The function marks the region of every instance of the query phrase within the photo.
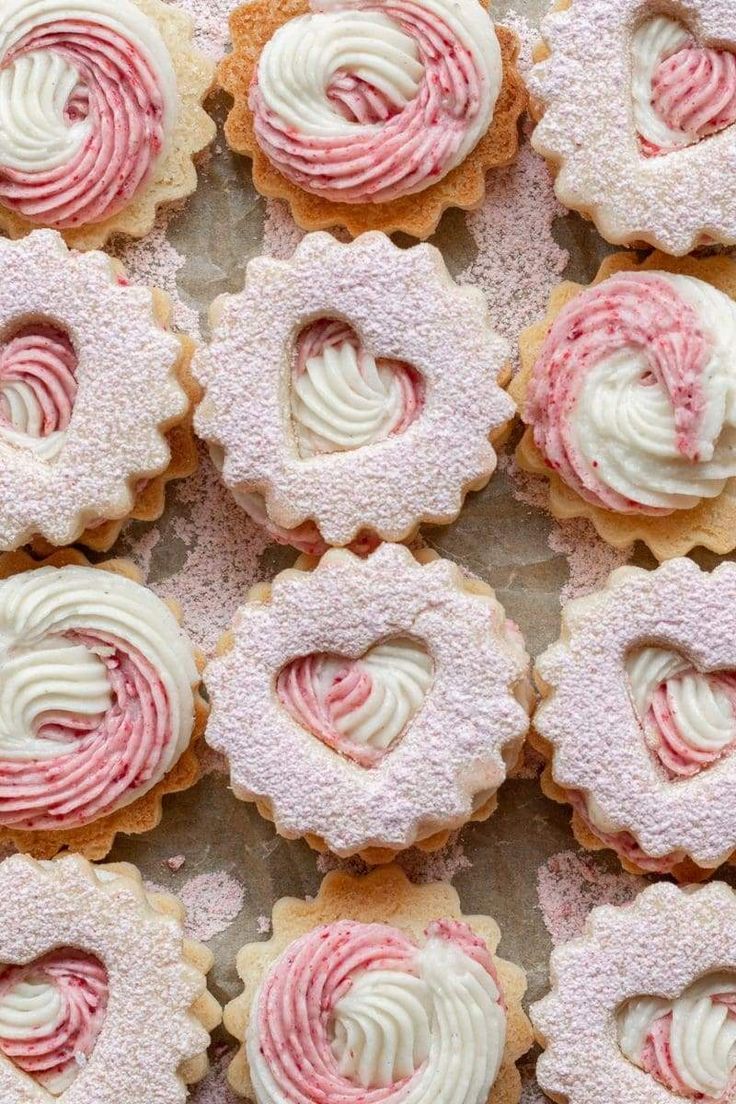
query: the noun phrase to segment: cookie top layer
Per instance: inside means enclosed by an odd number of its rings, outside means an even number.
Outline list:
[[[268,594],[260,591],[238,613],[221,655],[210,664],[204,676],[213,705],[207,732],[208,743],[228,756],[234,793],[246,799],[265,800],[280,832],[288,837],[317,836],[338,854],[349,855],[374,846],[400,849],[443,829],[459,826],[496,792],[518,751],[529,720],[515,693],[523,686],[527,660],[518,632],[491,593],[467,590],[456,566],[443,560],[420,564],[404,546],[383,545],[364,561],[344,550],[328,552],[313,572],[287,571],[276,578]],[[390,646],[395,654],[383,665],[379,653]],[[397,712],[406,720],[401,732],[394,731]]]
[[[606,239],[619,245],[644,241],[671,254],[684,255],[708,240],[730,245],[736,241],[736,196],[721,183],[732,175],[736,157],[736,131],[731,103],[736,92],[736,73],[729,58],[736,50],[736,12],[730,0],[682,0],[673,11],[643,0],[576,0],[554,12],[543,21],[542,34],[551,54],[533,69],[529,87],[544,114],[533,135],[533,146],[557,166],[556,190],[561,202],[590,216]],[[708,94],[717,80],[724,94],[717,102]],[[664,32],[656,17],[666,17]]]
[[[537,712],[534,726],[552,748],[552,774],[559,787],[583,797],[585,810],[596,830],[611,836],[625,831],[650,859],[691,858],[702,867],[717,867],[735,850],[736,708],[732,685],[736,664],[736,566],[725,562],[709,575],[688,559],[676,559],[651,572],[636,568],[623,568],[613,574],[605,590],[570,603],[563,612],[563,637],[539,658],[536,669],[548,694]]]
[[[0,353],[0,550],[17,548],[38,534],[55,546],[73,542],[89,524],[126,515],[132,507],[139,482],[165,470],[171,458],[165,430],[185,414],[189,400],[176,378],[181,349],[180,339],[165,330],[157,315],[155,295],[149,288],[130,286],[119,268],[102,252],[81,254],[68,250],[57,231],[39,230],[18,242],[0,241],[0,329],[6,341]]]
[[[404,540],[421,521],[448,522],[459,513],[466,490],[485,481],[496,467],[496,454],[487,437],[511,418],[514,406],[497,381],[509,356],[508,346],[491,328],[481,293],[454,285],[437,250],[425,245],[401,251],[382,233],[366,234],[348,246],[321,232],[304,238],[290,262],[261,257],[249,263],[244,292],[217,301],[213,310],[213,340],[195,359],[195,371],[207,392],[194,420],[199,433],[212,443],[226,483],[241,501],[248,495],[264,496],[269,523],[287,534],[308,523],[324,545],[348,545],[366,530],[386,540]],[[322,333],[318,344],[308,328],[318,321],[343,324],[342,336]]]

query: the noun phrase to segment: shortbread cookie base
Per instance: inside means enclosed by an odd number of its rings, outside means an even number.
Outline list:
[[[496,811],[498,804],[498,790],[490,796],[464,821],[430,833],[413,841],[410,845],[426,853],[434,853],[445,847],[454,833],[469,823],[478,823],[487,820]],[[368,865],[379,866],[390,864],[405,848],[373,847],[356,851],[355,855]],[[262,797],[252,800],[260,815],[273,824],[276,832],[284,838],[295,838],[282,832],[270,802]],[[533,709],[534,693],[531,678],[527,678],[514,688],[517,697],[530,715]],[[271,583],[258,583],[248,593],[246,601],[269,602],[271,594]],[[321,558],[301,554],[289,571],[309,572],[315,570]],[[495,594],[489,585],[478,579],[468,578],[464,582],[464,588],[469,592],[491,597]],[[513,771],[522,757],[524,739],[508,750],[506,757],[507,777]],[[232,629],[228,629],[219,639],[215,652],[217,657],[226,655],[233,649],[235,639]],[[317,853],[326,853],[331,850],[323,837],[313,834],[307,834],[301,837]],[[412,551],[413,558],[420,564],[428,564],[442,558],[434,550],[426,548]]]
[[[495,956],[500,937],[499,928],[491,918],[483,916],[463,917],[457,892],[447,883],[414,886],[396,866],[373,871],[362,879],[334,872],[323,880],[317,897],[310,901],[284,897],[273,906],[272,938],[266,942],[247,944],[237,956],[237,970],[244,983],[244,992],[225,1007],[224,1025],[242,1043],[245,1038],[254,998],[264,976],[290,943],[319,926],[346,919],[364,923],[382,923],[396,927],[419,940],[432,920],[443,918],[463,920],[487,943],[501,982],[507,1006],[507,1039],[501,1067],[487,1104],[517,1104],[521,1094],[521,1082],[516,1063],[529,1049],[533,1041],[531,1028],[521,1004],[526,987],[526,974],[517,966]],[[228,1076],[233,1089],[241,1095],[253,1099],[245,1047],[241,1046],[229,1068]]]
[[[183,791],[193,786],[201,776],[197,746],[203,735],[209,710],[198,688],[194,696],[195,714],[191,742],[172,769],[149,791],[129,804],[85,825],[56,831],[34,831],[13,829],[0,826],[0,845],[9,844],[37,859],[49,859],[62,852],[75,852],[92,861],[103,859],[111,850],[117,833],[130,835],[144,833],[156,827],[162,818],[162,800],[165,795]],[[143,575],[129,560],[115,559],[92,565],[81,552],[71,548],[58,550],[44,560],[35,560],[23,551],[0,554],[0,580],[45,566],[61,567],[71,565],[93,567],[126,577],[137,583],[143,583]],[[204,654],[196,653],[197,669],[202,672],[205,663]],[[175,603],[167,603],[177,618],[181,620],[181,612]]]
[[[173,373],[188,400],[188,409],[182,417],[159,427],[166,438],[170,454],[170,462],[165,471],[147,480],[143,489],[136,493],[132,509],[122,517],[106,519],[81,530],[75,541],[96,552],[106,553],[117,540],[124,526],[130,521],[154,522],[162,516],[165,506],[167,485],[173,481],[191,476],[198,467],[199,457],[192,423],[193,413],[202,396],[201,389],[194,378],[191,367],[196,348],[195,342],[187,335],[175,334],[181,345],[181,351]],[[172,311],[171,298],[161,290],[152,288],[155,319],[164,329],[170,329]],[[41,536],[36,536],[30,543],[31,551],[38,557],[50,556],[55,547]],[[114,262],[110,262],[124,275],[124,267]]]
[[[421,192],[381,204],[339,204],[308,193],[284,177],[262,151],[256,139],[248,95],[262,50],[280,26],[310,10],[307,0],[251,0],[231,13],[230,22],[233,51],[219,66],[218,84],[235,99],[224,129],[228,143],[235,152],[248,156],[252,161],[253,181],[260,194],[287,201],[297,224],[307,232],[338,227],[345,229],[354,237],[368,230],[381,230],[387,233],[404,232],[420,240],[429,237],[436,228],[444,211],[451,207],[472,210],[480,207],[485,196],[485,173],[491,169],[504,167],[515,159],[519,148],[518,123],[527,105],[527,92],[516,67],[519,45],[518,36],[503,26],[496,27],[503,60],[503,80],[490,129],[464,161],[440,181]]]
[[[106,863],[103,868],[133,882],[144,895],[152,908],[163,915],[171,917],[183,926],[186,919],[186,908],[175,895],[148,891],[144,889],[140,872],[134,865],[126,863]],[[204,985],[204,990],[191,1006],[191,1013],[209,1035],[222,1021],[222,1010],[219,1003]],[[185,962],[192,967],[205,978],[214,964],[214,955],[204,944],[185,937],[183,941],[182,956]],[[179,1072],[185,1083],[190,1086],[203,1079],[209,1068],[208,1055],[205,1051],[181,1063]]]
[[[736,548],[736,480],[730,480],[721,495],[714,499],[704,500],[695,508],[657,517],[618,514],[592,505],[583,499],[548,467],[534,442],[532,429],[527,427],[516,452],[517,463],[522,470],[549,479],[549,509],[553,516],[561,520],[581,517],[589,519],[602,539],[614,547],[623,548],[640,539],[659,561],[688,554],[693,548],[701,546],[720,555],[726,554]],[[640,264],[635,256],[621,252],[605,259],[594,281],[593,286],[617,273],[659,270],[694,277],[710,284],[736,300],[736,263],[728,256],[674,258],[655,251]],[[520,338],[521,368],[508,389],[523,415],[527,394],[535,363],[550,327],[565,306],[586,288],[582,285],[566,282],[553,290],[545,319],[523,332]]]
[[[152,230],[159,206],[185,199],[197,189],[197,173],[193,159],[210,145],[216,134],[216,125],[204,109],[203,103],[215,86],[215,64],[192,46],[193,22],[186,13],[160,0],[132,0],[138,7],[154,21],[169,52],[176,77],[179,100],[179,112],[168,150],[155,169],[151,180],[127,207],[102,222],[60,231],[69,246],[79,250],[101,249],[113,235],[119,234],[141,239]],[[0,205],[0,229],[11,238],[20,238],[44,224],[31,221]]]

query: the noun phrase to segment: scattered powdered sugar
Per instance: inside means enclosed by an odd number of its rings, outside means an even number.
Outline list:
[[[259,935],[271,933],[272,928],[272,922],[270,917],[265,915],[261,915],[257,917],[256,924],[256,930]]]
[[[285,201],[274,199],[268,199],[266,205],[266,212],[263,231],[263,253],[282,259],[289,259],[305,234],[296,224]]]
[[[531,1071],[528,1075],[529,1079],[524,1081],[520,1104],[549,1104],[549,1100],[539,1087]]]
[[[177,276],[187,259],[175,249],[166,236],[168,224],[176,212],[171,207],[159,214],[154,228],[146,238],[138,240],[123,239],[109,250],[124,266],[132,282],[155,287],[165,292],[172,299],[174,328],[196,339],[200,337],[200,327],[197,309],[182,300],[177,283]]]
[[[143,570],[153,589],[163,597],[176,599],[182,607],[184,626],[197,646],[209,655],[231,622],[236,609],[244,602],[249,589],[257,580],[259,572],[259,557],[269,542],[266,536],[236,505],[221,481],[202,446],[199,467],[195,475],[176,484],[169,497],[176,502],[175,508],[159,526],[156,539],[147,530],[141,541],[123,537],[123,554],[129,555]],[[159,538],[166,549],[166,555],[159,557]]]
[[[560,594],[560,600],[563,605],[574,598],[580,597],[604,586],[610,573],[628,562],[633,552],[633,546],[617,549],[603,541],[596,533],[591,523],[585,519],[572,519],[555,523],[549,535],[550,549],[567,557],[570,575]]]
[[[235,1094],[227,1082],[227,1069],[235,1054],[235,1049],[228,1048],[213,1063],[211,1068],[202,1082],[192,1088],[189,1098],[190,1104],[242,1104],[242,1099]]]
[[[174,888],[147,881],[145,885],[150,892],[173,894],[182,902],[186,910],[185,932],[189,937],[202,942],[206,942],[225,931],[241,912],[245,902],[245,889],[242,883],[223,870],[194,876],[179,887]]]
[[[545,926],[556,946],[582,934],[585,921],[591,909],[601,905],[624,905],[630,903],[647,884],[647,880],[622,871],[610,872],[592,855],[566,851],[551,856],[538,870],[537,883],[539,903]]]
[[[479,286],[486,296],[494,326],[517,348],[520,332],[544,315],[550,292],[560,280],[569,256],[554,240],[552,229],[555,219],[565,213],[555,198],[552,180],[545,162],[535,154],[529,143],[530,127],[527,127],[524,141],[516,162],[506,169],[488,175],[486,197],[481,208],[467,216],[467,225],[478,249],[477,257],[459,278],[461,282]],[[525,17],[514,15],[507,18],[507,24],[521,39],[519,67],[523,74],[530,65],[532,49],[538,39],[538,31]]]
[[[196,47],[209,57],[219,60],[223,55],[229,40],[229,16],[240,0],[166,0],[189,14],[194,24],[194,42]]]

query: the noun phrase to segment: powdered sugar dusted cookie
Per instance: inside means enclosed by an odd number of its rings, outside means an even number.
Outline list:
[[[194,370],[207,392],[194,420],[199,434],[209,440],[225,482],[242,506],[277,539],[318,555],[329,545],[374,544],[379,540],[405,540],[424,522],[448,523],[458,515],[466,492],[484,486],[496,467],[496,455],[488,436],[499,433],[513,415],[513,404],[501,387],[509,354],[507,344],[491,330],[484,298],[477,289],[459,288],[451,279],[439,252],[429,245],[401,251],[383,234],[371,233],[346,246],[325,233],[307,236],[289,262],[260,256],[249,263],[244,292],[217,300],[212,311],[214,338],[197,356]]]
[[[570,603],[563,612],[562,638],[539,658],[536,669],[545,698],[535,716],[535,729],[550,760],[545,786],[550,796],[573,805],[576,831],[585,846],[614,848],[626,865],[638,870],[671,872],[683,879],[702,877],[736,852],[736,824],[733,811],[736,763],[736,565],[724,562],[709,575],[689,559],[676,559],[651,572],[627,567],[614,572],[605,590]]]
[[[552,992],[530,1009],[540,1043],[546,1048],[536,1065],[539,1084],[553,1100],[574,1104],[597,1104],[602,1098],[614,1104],[668,1104],[681,1099],[722,1102],[732,1099],[736,1068],[736,898],[730,886],[719,882],[700,888],[678,888],[665,882],[646,888],[629,907],[598,907],[591,912],[583,936],[553,951],[551,963]]]
[[[92,567],[78,553],[64,551],[42,565],[18,553],[0,557],[0,727],[0,837],[39,857],[49,857],[61,850],[77,850],[94,859],[108,853],[117,832],[143,832],[160,821],[162,795],[190,787],[198,777],[198,761],[189,746],[204,728],[205,707],[199,696],[198,659],[171,609],[140,582],[140,574],[123,560]]]
[[[659,559],[684,554],[699,544],[722,553],[732,550],[736,539],[736,352],[736,264],[728,257],[673,259],[654,253],[642,264],[624,254],[606,259],[592,287],[564,283],[553,294],[546,319],[521,335],[522,370],[511,386],[528,427],[517,453],[520,467],[550,479],[550,507],[555,517],[589,517],[604,540],[621,547],[641,538]]]
[[[515,66],[519,41],[508,28],[495,27],[483,0],[272,0],[251,0],[235,10],[230,18],[233,52],[220,66],[219,81],[235,102],[225,127],[230,147],[252,158],[254,184],[263,194],[288,200],[296,221],[306,230],[344,226],[354,235],[373,228],[428,237],[447,207],[475,208],[483,201],[486,170],[508,164],[518,151],[517,123],[526,105],[526,92]]]
[[[188,196],[197,186],[192,157],[212,141],[216,129],[201,105],[213,82],[214,65],[191,47],[192,23],[182,11],[156,0],[4,0],[0,14],[0,100],[4,117],[0,138],[0,226],[14,238],[39,225],[60,229],[75,248],[98,248],[116,231],[141,237],[152,228],[158,204]]]
[[[496,791],[517,759],[528,724],[527,658],[518,629],[508,620],[490,588],[463,578],[456,566],[429,553],[415,557],[403,546],[383,545],[365,560],[341,549],[327,553],[313,571],[287,570],[269,585],[256,588],[222,642],[219,654],[204,675],[213,706],[206,739],[229,758],[232,790],[243,799],[254,800],[282,834],[343,855],[360,853],[369,861],[387,861],[395,852],[419,842],[429,850],[446,843],[447,831],[494,811]]]
[[[541,117],[533,136],[533,146],[550,161],[556,173],[556,191],[561,202],[591,218],[607,241],[629,245],[643,241],[673,255],[685,255],[702,243],[736,243],[736,197],[722,183],[733,171],[736,156],[736,11],[730,0],[684,0],[659,4],[651,0],[563,0],[541,25],[545,46],[530,78],[530,89]]]
[[[122,268],[100,252],[81,254],[69,250],[56,231],[37,231],[19,242],[0,242],[0,550],[13,549],[36,538],[46,545],[64,545],[80,539],[101,551],[113,544],[126,518],[154,519],[162,514],[166,481],[192,472],[197,455],[187,417],[196,389],[188,373],[192,342],[167,331],[169,301],[158,291],[129,285]]]
[[[213,959],[207,948],[182,937],[183,908],[175,898],[145,892],[137,869],[126,864],[93,866],[76,854],[51,862],[38,862],[19,854],[0,864],[0,1095],[5,1104],[27,1104],[57,1099],[74,1104],[118,1104],[122,1101],[178,1104],[185,1099],[187,1085],[206,1074],[209,1033],[220,1021],[220,1007],[206,989],[206,976]]]
[[[414,887],[397,867],[388,867],[360,879],[330,873],[315,900],[281,899],[273,909],[273,935],[268,942],[244,946],[236,963],[246,989],[226,1007],[225,1026],[244,1044],[230,1066],[229,1078],[236,1091],[261,1104],[315,1104],[319,1101],[380,1101],[389,1104],[516,1104],[520,1096],[520,1080],[515,1063],[531,1047],[531,1033],[521,1005],[526,980],[521,969],[495,956],[500,934],[496,922],[485,916],[463,917],[457,893],[444,882]]]

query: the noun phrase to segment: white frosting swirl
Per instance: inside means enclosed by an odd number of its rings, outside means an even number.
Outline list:
[[[717,759],[736,742],[736,678],[731,672],[702,674],[680,654],[669,649],[654,647],[645,647],[632,651],[627,658],[626,667],[633,700],[648,742],[671,775],[690,776]]]
[[[191,738],[194,711],[193,688],[199,679],[192,651],[172,613],[151,591],[120,575],[80,565],[60,568],[46,567],[15,576],[0,584],[0,823],[30,827],[66,826],[87,821],[133,801],[153,787],[178,760]]]
[[[408,638],[398,638],[375,646],[357,661],[325,653],[312,654],[293,661],[279,675],[277,689],[281,702],[296,720],[330,746],[366,766],[375,765],[404,732],[421,706],[432,682],[433,668],[431,657],[422,643]]]
[[[361,344],[354,330],[343,322],[326,320],[317,322],[301,335],[297,350],[297,361],[292,375],[291,412],[300,454],[305,458],[324,453],[349,450],[370,444],[405,430],[418,414],[423,400],[422,387],[417,373],[402,362],[375,359]]]
[[[675,1000],[646,996],[636,997],[626,1002],[617,1014],[618,1039],[621,1050],[630,1061],[646,1070],[679,1096],[722,1100],[732,1084],[736,1062],[736,978],[728,972],[719,972],[697,979]]]

